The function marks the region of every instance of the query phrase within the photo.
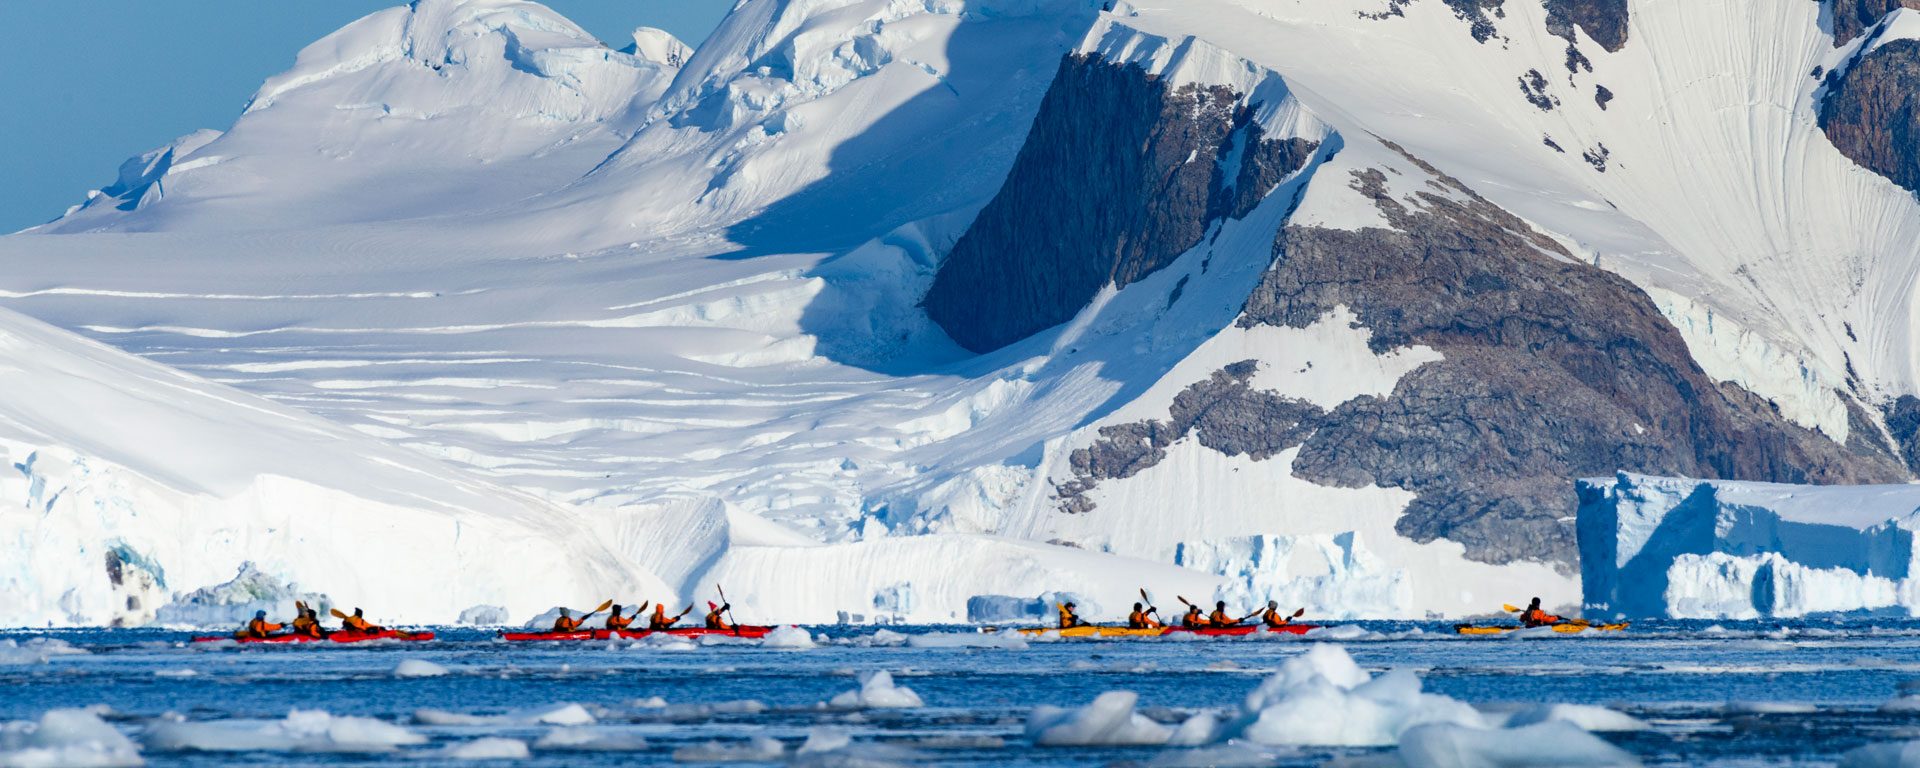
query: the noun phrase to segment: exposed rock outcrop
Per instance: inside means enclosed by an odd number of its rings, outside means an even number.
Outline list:
[[[1820,116],[1821,127],[1835,147],[1848,158],[1911,191],[1920,192],[1920,41],[1895,39],[1854,60],[1849,68],[1830,73]]]
[[[1831,5],[1836,46],[1845,45],[1876,24],[1888,13],[1899,8],[1920,8],[1920,0],[1832,0]]]
[[[1254,108],[1228,87],[1173,86],[1134,64],[1115,64],[1092,56],[1070,55],[1062,63],[1005,184],[947,256],[923,302],[930,316],[958,342],[974,351],[989,351],[1070,319],[1108,283],[1125,286],[1161,268],[1199,242],[1211,220],[1244,215],[1280,182],[1306,163],[1318,145],[1300,138],[1268,139],[1253,118]]]
[[[1460,19],[1469,23],[1472,36],[1478,41],[1484,43],[1495,37],[1498,33],[1493,23],[1493,18],[1504,18],[1504,0],[1443,0]]]
[[[1578,41],[1573,29],[1579,28],[1609,52],[1617,52],[1625,46],[1629,36],[1629,9],[1627,0],[1545,0],[1548,31],[1573,43]]]
[[[1920,398],[1910,395],[1903,395],[1887,408],[1885,422],[1888,431],[1896,442],[1902,459],[1910,469],[1916,473],[1920,473]]]

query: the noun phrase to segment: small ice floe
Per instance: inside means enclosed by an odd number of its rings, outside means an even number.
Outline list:
[[[316,710],[292,710],[284,720],[224,720],[199,722],[159,721],[149,726],[142,738],[147,749],[158,751],[236,752],[245,751],[349,752],[387,752],[399,747],[426,743],[426,738],[403,727],[372,718],[339,716]]]
[[[598,720],[581,705],[574,703],[562,703],[540,708],[520,710],[498,715],[474,715],[429,708],[418,709],[413,714],[414,721],[421,724],[439,726],[517,726],[540,725],[570,726],[595,724]]]
[[[1920,712],[1920,695],[1914,695],[1910,694],[1889,700],[1878,707],[1879,711],[1887,713],[1905,713]]]
[[[1384,636],[1369,631],[1361,627],[1349,624],[1324,626],[1309,630],[1305,636],[1315,640],[1329,641],[1384,640]],[[1287,635],[1271,635],[1277,638],[1289,637]]]
[[[680,652],[697,650],[699,645],[691,639],[683,636],[660,634],[651,634],[625,647],[630,649]]]
[[[1591,767],[1606,766],[1640,766],[1639,759],[1565,721],[1550,721],[1516,728],[1494,730],[1442,723],[1419,725],[1408,730],[1399,740],[1399,759],[1406,768],[1464,768],[1468,766],[1505,766],[1554,765]],[[1550,756],[1551,762],[1542,762],[1542,756]]]
[[[178,679],[194,677],[199,674],[197,671],[189,668],[168,668],[154,670],[152,674],[156,677]]]
[[[637,734],[607,728],[578,726],[558,728],[549,731],[536,741],[533,746],[536,750],[549,751],[605,752],[636,752],[648,750],[649,746],[645,739]]]
[[[446,667],[429,661],[418,659],[408,658],[399,662],[393,673],[395,677],[404,678],[419,678],[444,676],[450,673]]]
[[[907,644],[907,635],[885,629],[879,629],[870,635],[859,636],[836,641],[840,644],[858,647],[897,647]]]
[[[439,756],[455,760],[517,760],[531,758],[531,751],[525,742],[517,739],[498,737],[483,737],[476,739],[449,745],[439,752]]]
[[[29,639],[23,643],[12,639],[0,639],[0,665],[42,664],[57,656],[74,655],[84,655],[88,652],[60,639],[42,637]]]
[[[846,768],[850,766],[883,766],[906,765],[924,762],[926,757],[921,753],[901,745],[856,742],[848,733],[837,729],[816,727],[809,731],[808,737],[794,753],[788,765],[797,766],[820,766],[824,768]]]
[[[1838,764],[1839,768],[1910,768],[1920,764],[1920,741],[1875,744],[1859,747],[1844,754]]]
[[[784,746],[777,740],[762,736],[757,736],[745,742],[708,742],[703,744],[680,747],[673,752],[673,759],[677,762],[712,763],[731,762],[772,762],[780,760],[784,755]]]
[[[1565,722],[1589,732],[1627,732],[1647,730],[1650,726],[1637,718],[1605,707],[1570,704],[1531,705],[1506,714],[1501,726],[1511,728],[1527,726],[1547,722]]]
[[[829,703],[835,708],[848,709],[879,708],[917,708],[923,706],[923,700],[910,688],[894,685],[892,674],[884,669],[862,676],[860,688],[836,695]]]
[[[1028,648],[1027,639],[1013,632],[999,632],[997,633],[941,633],[913,635],[908,637],[907,644],[914,648],[979,648],[1021,650]]]
[[[806,630],[796,626],[782,626],[768,633],[761,641],[762,647],[769,648],[795,650],[816,648],[816,642],[810,633]]]
[[[36,721],[17,721],[0,724],[0,766],[71,766],[77,768],[117,768],[142,765],[143,761],[135,744],[93,712],[85,709],[54,709],[46,712]]]
[[[1029,738],[1040,746],[1079,746],[1102,745],[1129,746],[1163,745],[1172,742],[1176,733],[1176,728],[1155,721],[1135,711],[1138,698],[1132,691],[1109,691],[1099,695],[1088,705],[1071,709],[1047,706],[1036,707],[1029,716],[1026,731]]]
[[[1818,711],[1817,706],[1811,703],[1782,701],[1732,701],[1725,704],[1725,710],[1730,713],[1743,714],[1809,714]]]
[[[690,704],[663,704],[639,715],[645,719],[675,722],[693,722],[709,720],[722,715],[750,715],[763,713],[769,708],[766,704],[757,700],[738,700],[725,702]]]

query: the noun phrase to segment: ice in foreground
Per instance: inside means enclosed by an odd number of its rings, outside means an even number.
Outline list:
[[[0,726],[0,766],[16,767],[63,766],[74,768],[114,768],[143,765],[143,761],[135,745],[117,730],[90,711],[78,709],[55,709],[47,712],[36,721],[10,722]]]

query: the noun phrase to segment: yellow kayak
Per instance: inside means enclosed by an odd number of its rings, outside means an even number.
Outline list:
[[[1020,634],[1034,636],[1053,632],[1062,637],[1157,637],[1167,632],[1167,628],[1135,628],[1115,626],[1079,626],[1067,629],[1047,628],[1027,628],[1018,630]]]
[[[1565,623],[1550,625],[1555,633],[1574,634],[1590,631],[1603,632],[1623,631],[1629,627],[1629,622],[1608,624],[1593,624]],[[1456,632],[1462,635],[1488,635],[1501,634],[1521,630],[1521,626],[1496,626],[1459,624],[1455,626]]]

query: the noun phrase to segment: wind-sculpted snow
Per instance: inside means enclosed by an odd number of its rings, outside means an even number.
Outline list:
[[[1698,618],[1788,617],[1893,608],[1912,614],[1920,611],[1920,571],[1915,564],[1914,531],[1920,528],[1920,493],[1913,485],[1822,487],[1657,478],[1621,473],[1614,477],[1580,481],[1578,522],[1585,601],[1589,609],[1611,615]]]

